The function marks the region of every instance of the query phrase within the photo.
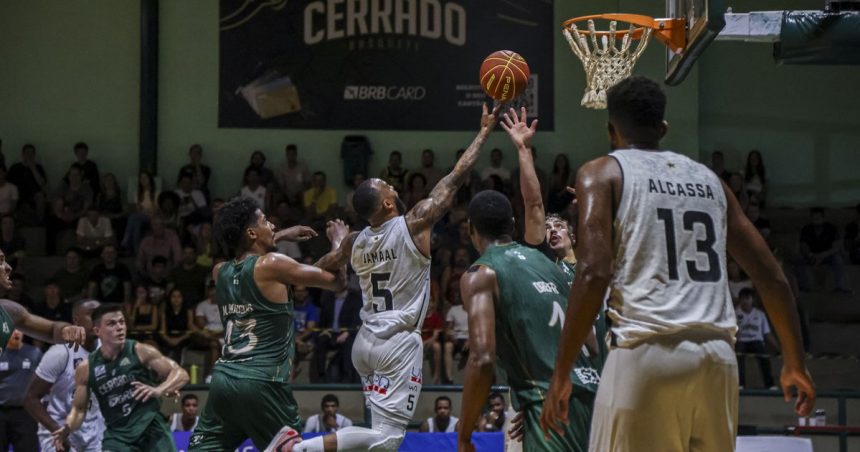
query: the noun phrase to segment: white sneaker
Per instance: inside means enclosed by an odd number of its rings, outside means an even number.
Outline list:
[[[292,452],[294,445],[302,441],[300,433],[288,426],[284,426],[275,436],[274,438],[267,447],[264,452]]]

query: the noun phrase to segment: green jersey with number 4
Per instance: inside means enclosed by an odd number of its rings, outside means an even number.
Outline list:
[[[499,365],[505,372],[512,390],[515,409],[528,404],[543,401],[554,370],[560,337],[565,318],[570,280],[560,268],[539,251],[515,242],[489,247],[474,264],[489,267],[495,272],[500,296],[495,307],[496,351]],[[582,354],[570,376],[576,391],[595,392],[599,377],[598,371]]]
[[[292,287],[289,291],[287,303],[272,303],[265,298],[256,284],[253,276],[258,257],[252,255],[238,262],[231,261],[222,265],[218,272],[216,284],[216,298],[225,332],[225,343],[221,356],[214,369],[234,378],[281,382],[285,382],[289,380],[294,352],[294,331]]]

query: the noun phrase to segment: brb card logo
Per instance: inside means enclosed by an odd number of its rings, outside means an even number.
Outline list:
[[[415,101],[419,101],[424,99],[426,95],[426,89],[422,86],[362,86],[351,85],[345,86],[343,100],[372,100]]]

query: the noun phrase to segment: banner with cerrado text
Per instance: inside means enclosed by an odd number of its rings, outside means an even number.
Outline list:
[[[553,130],[553,42],[559,28],[553,22],[553,0],[220,0],[219,128],[349,129],[372,130],[477,130],[481,103],[491,101],[480,88],[478,73],[483,58],[497,50],[513,50],[525,58],[531,70],[528,89],[515,103],[524,104],[541,119],[541,130]]]

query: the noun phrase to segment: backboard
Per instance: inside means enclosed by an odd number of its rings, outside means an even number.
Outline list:
[[[725,26],[724,14],[726,10],[724,0],[667,0],[666,18],[686,18],[686,27],[687,37],[685,49],[677,53],[667,49],[666,77],[665,83],[672,86],[680,84],[689,72],[697,59]]]

